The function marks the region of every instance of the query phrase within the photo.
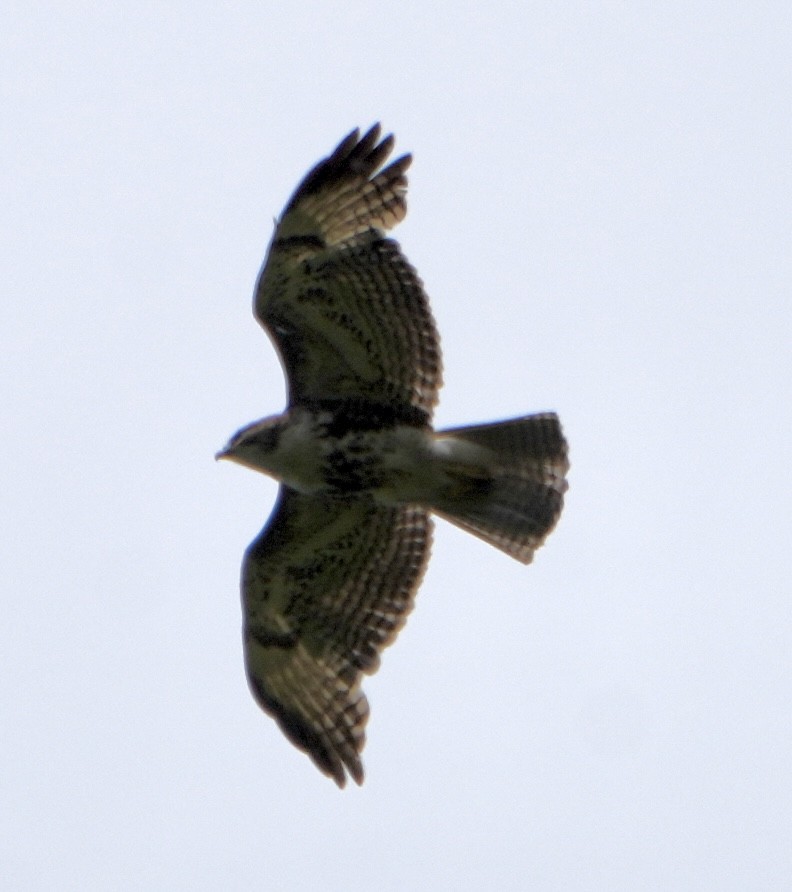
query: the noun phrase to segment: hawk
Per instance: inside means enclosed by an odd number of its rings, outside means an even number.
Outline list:
[[[527,564],[557,522],[566,488],[567,448],[557,416],[548,412],[487,424],[435,431],[431,423],[441,384],[441,358],[438,334],[420,278],[387,232],[405,217],[408,154],[383,167],[393,149],[393,135],[381,139],[377,124],[361,137],[356,129],[303,178],[277,223],[255,291],[254,313],[275,344],[288,380],[287,411],[243,427],[217,455],[273,477],[280,482],[278,499],[266,526],[245,552],[241,577],[246,673],[258,705],[275,718],[286,736],[342,788],[349,774],[360,785],[364,776],[361,758],[369,709],[360,681],[377,669],[381,651],[394,640],[410,611],[429,558],[434,513]]]

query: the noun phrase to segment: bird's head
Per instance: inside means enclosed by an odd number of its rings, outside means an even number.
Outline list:
[[[228,442],[215,456],[216,460],[225,459],[230,460],[253,469],[266,472],[270,471],[270,463],[267,458],[277,452],[284,423],[284,416],[278,415],[269,417],[250,424],[242,428],[233,435]]]

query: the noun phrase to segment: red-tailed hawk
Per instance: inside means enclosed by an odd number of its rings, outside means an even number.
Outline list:
[[[421,282],[396,243],[384,234],[405,217],[408,154],[381,168],[393,149],[393,136],[381,139],[378,124],[361,137],[356,129],[303,179],[278,221],[256,289],[253,311],[277,347],[288,379],[288,406],[286,412],[242,428],[218,455],[272,476],[281,482],[277,504],[267,524],[245,553],[242,574],[245,661],[249,683],[258,704],[275,718],[289,739],[342,787],[348,773],[360,785],[368,705],[360,686],[363,674],[376,671],[381,650],[393,641],[410,611],[429,557],[433,512],[527,564],[554,526],[561,511],[568,462],[566,446],[556,414],[545,413],[489,424],[434,431],[430,422],[442,379],[439,339]]]

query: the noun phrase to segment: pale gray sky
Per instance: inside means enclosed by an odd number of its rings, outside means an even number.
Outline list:
[[[0,319],[3,437],[1,488],[3,621],[0,625],[0,868],[8,889],[566,890],[777,889],[792,872],[792,712],[790,586],[792,405],[792,12],[784,3],[351,3],[276,4],[6,3],[0,13],[2,236],[6,247]],[[560,414],[572,448],[571,486],[562,523],[529,569],[442,523],[415,613],[366,689],[372,706],[364,788],[341,792],[286,740],[250,698],[243,675],[237,578],[242,552],[269,514],[276,485],[212,457],[239,425],[282,409],[285,385],[274,351],[250,315],[251,290],[276,216],[301,175],[349,130],[379,120],[413,156],[407,220],[394,233],[426,282],[443,339],[446,378],[437,423],[451,425],[555,408]]]

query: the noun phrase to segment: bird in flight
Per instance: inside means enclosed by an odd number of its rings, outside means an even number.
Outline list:
[[[527,564],[558,521],[566,488],[567,448],[556,414],[548,412],[492,423],[435,431],[431,420],[442,378],[439,338],[420,278],[387,232],[406,216],[407,154],[384,166],[393,149],[393,135],[381,139],[378,124],[361,137],[356,129],[303,178],[278,220],[255,290],[254,313],[276,346],[289,383],[286,412],[253,423],[238,431],[217,455],[276,478],[280,484],[276,505],[266,525],[245,553],[241,575],[246,673],[254,698],[276,721],[289,739],[342,788],[349,774],[360,785],[364,776],[361,758],[369,709],[360,681],[378,668],[380,652],[394,640],[410,611],[428,561],[434,513]]]

